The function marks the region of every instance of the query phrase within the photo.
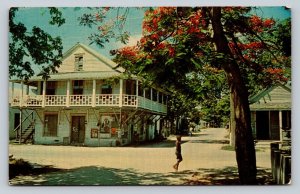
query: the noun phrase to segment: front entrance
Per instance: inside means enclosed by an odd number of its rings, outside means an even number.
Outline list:
[[[84,143],[85,135],[85,116],[72,116],[71,134],[71,143],[74,144],[80,144]]]
[[[257,111],[256,114],[256,130],[257,140],[280,140],[280,135],[279,116],[279,111]]]

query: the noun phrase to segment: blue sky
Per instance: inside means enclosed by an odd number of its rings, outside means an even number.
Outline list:
[[[92,29],[84,26],[80,26],[78,19],[82,14],[91,11],[85,8],[78,9],[70,8],[62,8],[63,16],[66,20],[66,23],[60,27],[54,26],[49,25],[49,15],[46,8],[23,8],[18,12],[17,19],[21,22],[25,24],[28,28],[32,28],[34,26],[38,26],[51,34],[55,36],[61,36],[62,38],[64,48],[64,52],[66,51],[78,42],[88,45],[90,44],[88,37],[92,32],[95,32],[95,28]],[[125,29],[130,31],[131,35],[130,42],[132,44],[136,43],[136,41],[140,39],[142,30],[143,9],[131,8],[128,15],[126,24]],[[283,7],[260,7],[259,9],[255,9],[253,12],[264,17],[273,17],[276,19],[284,19],[291,16],[291,12]],[[99,52],[106,57],[111,58],[109,52],[111,49],[115,49],[123,46],[125,46],[113,39],[109,42],[111,43],[106,44],[105,48],[101,48],[96,45],[90,45],[91,47]]]
[[[91,11],[85,8],[78,9],[72,8],[62,8],[63,16],[66,20],[65,24],[59,27],[55,26],[49,25],[49,15],[46,8],[22,8],[18,13],[17,20],[25,24],[29,29],[36,25],[52,35],[57,36],[61,36],[63,43],[64,48],[64,52],[73,46],[78,42],[88,45],[90,44],[90,40],[88,38],[91,33],[96,32],[96,28],[91,28],[84,26],[79,25],[78,17],[82,16],[83,13],[91,12],[92,13],[96,11]],[[131,41],[137,40],[137,38],[140,38],[142,30],[141,27],[143,16],[143,10],[134,8],[131,9],[127,18],[127,25],[125,26],[125,30],[129,30],[131,35]],[[91,47],[95,49],[105,56],[111,58],[109,54],[109,50],[119,48],[122,44],[112,39],[109,44],[106,44],[105,48],[101,48],[93,44]]]

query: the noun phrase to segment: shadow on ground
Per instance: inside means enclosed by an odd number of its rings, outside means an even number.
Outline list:
[[[160,142],[156,143],[158,142],[152,143],[154,142],[147,142],[136,145],[137,144],[133,145],[130,145],[130,147],[141,148],[168,148],[175,147],[175,142],[177,141],[173,140],[165,140]],[[183,144],[187,142],[190,142],[188,141],[181,141],[181,144]]]
[[[227,167],[223,169],[198,169],[198,172],[193,173],[191,178],[187,179],[185,179],[185,185],[240,185],[238,170],[236,167]],[[270,169],[261,168],[257,168],[257,179],[258,185],[274,185],[274,183]]]
[[[48,185],[57,186],[61,185],[66,186],[73,186],[77,185],[86,186],[92,186],[96,185],[103,186],[114,186],[147,185],[239,185],[238,173],[236,167],[229,167],[222,169],[202,169],[165,173],[145,173],[139,172],[133,169],[120,169],[91,166],[67,170],[57,170],[54,172],[49,169],[49,173],[45,173],[45,171],[39,171],[44,173],[39,174],[33,173],[26,176],[17,176],[9,181],[11,185]],[[258,185],[272,184],[271,174],[268,169],[258,169]]]
[[[229,144],[230,143],[229,140],[192,140],[188,142],[193,143],[200,143],[215,144]]]

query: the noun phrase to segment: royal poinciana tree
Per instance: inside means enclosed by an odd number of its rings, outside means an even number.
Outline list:
[[[142,76],[166,87],[183,88],[192,71],[200,74],[205,71],[224,71],[229,89],[231,109],[231,125],[236,137],[235,146],[239,175],[241,184],[256,184],[256,160],[254,144],[250,122],[250,112],[248,98],[251,91],[259,86],[265,87],[276,82],[283,83],[290,79],[290,57],[283,47],[290,44],[289,42],[280,42],[278,34],[278,27],[273,19],[264,19],[250,13],[251,8],[245,7],[200,7],[192,8],[160,7],[146,11],[143,25],[143,36],[138,45],[131,47],[125,47],[116,51],[116,62],[127,69],[131,73]]]

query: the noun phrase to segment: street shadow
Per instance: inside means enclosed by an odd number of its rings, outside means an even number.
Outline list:
[[[129,147],[142,148],[168,148],[175,147],[175,144],[176,140],[163,140],[165,141],[157,142],[145,142],[138,144],[134,144]],[[185,140],[184,140],[180,142],[182,143],[180,144],[183,144],[187,142],[190,142]]]
[[[11,185],[26,185],[31,186],[36,185],[43,186],[131,186],[148,185],[146,186],[155,185],[159,186],[176,185],[184,185],[188,186],[195,185],[240,185],[238,174],[238,169],[235,167],[227,167],[223,169],[206,169],[202,168],[195,170],[189,170],[166,173],[147,173],[139,172],[133,169],[125,169],[109,168],[93,166],[89,166],[85,167],[77,168],[69,170],[61,170],[44,174],[25,176],[18,176],[9,181]],[[267,169],[258,169],[258,185],[268,185],[273,184],[271,177],[271,172]]]
[[[215,144],[229,144],[230,143],[229,140],[192,140],[188,142],[193,143],[200,143]]]
[[[198,169],[198,171],[193,173],[192,177],[187,179],[185,179],[185,185],[217,185],[221,186],[222,185],[241,185],[239,178],[238,169],[237,167],[225,167],[227,168],[219,169]],[[272,178],[272,175],[270,169],[262,168],[258,168],[257,171],[257,185],[273,185],[275,184]]]
[[[55,172],[45,174],[26,176],[18,176],[11,180],[10,181],[11,185],[23,185],[58,186],[127,186],[150,185],[174,185],[173,180],[178,178],[178,174],[172,173],[163,174],[159,173],[144,173],[138,172],[133,169],[123,169],[109,168],[93,166],[89,166],[67,170],[62,170]]]
[[[200,133],[192,133],[192,135],[190,136],[185,136],[188,137],[198,137],[207,136],[210,134]]]

